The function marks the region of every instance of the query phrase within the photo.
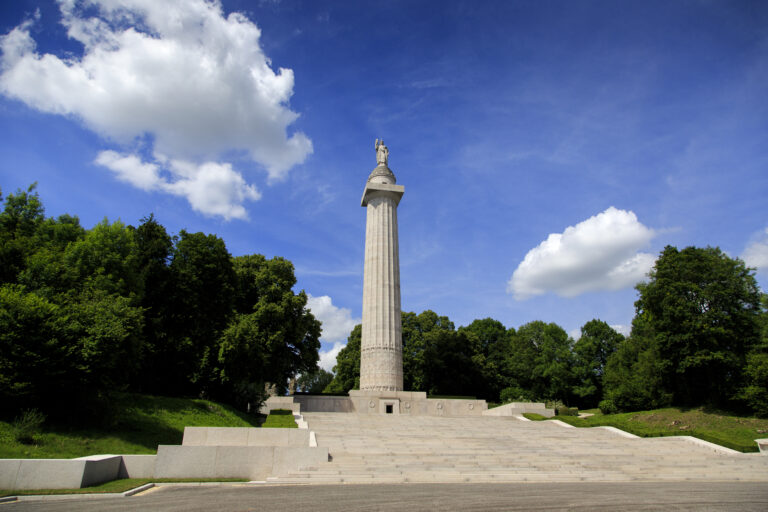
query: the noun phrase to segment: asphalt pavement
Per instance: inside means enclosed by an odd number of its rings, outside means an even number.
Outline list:
[[[0,512],[33,511],[71,512],[108,511],[258,511],[273,512],[305,510],[310,511],[368,511],[391,510],[424,511],[445,510],[477,511],[482,510],[531,510],[535,511],[568,510],[610,511],[621,510],[729,510],[765,512],[768,508],[768,484],[744,482],[666,482],[636,483],[422,484],[371,485],[318,485],[306,486],[236,485],[208,486],[170,485],[158,487],[131,497],[48,497],[42,501],[28,500],[0,504]]]

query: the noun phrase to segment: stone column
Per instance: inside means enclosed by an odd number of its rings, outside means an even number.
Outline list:
[[[361,203],[367,210],[363,297],[360,389],[378,391],[403,391],[401,306],[397,214],[397,207],[404,192],[404,186],[396,185],[394,176],[384,157],[368,178]]]

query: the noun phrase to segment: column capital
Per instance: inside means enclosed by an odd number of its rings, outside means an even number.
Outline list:
[[[400,185],[383,184],[368,182],[366,185],[361,201],[361,206],[366,208],[368,201],[374,197],[383,196],[388,196],[394,199],[396,205],[399,203],[404,193],[404,186]]]

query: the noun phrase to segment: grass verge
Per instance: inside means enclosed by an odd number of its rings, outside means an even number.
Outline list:
[[[11,496],[34,495],[79,494],[104,493],[121,493],[149,483],[174,483],[197,482],[247,482],[247,479],[229,478],[175,479],[150,478],[132,479],[129,478],[116,480],[98,485],[84,488],[70,489],[51,489],[29,490],[4,490],[0,489],[0,497]]]
[[[563,416],[547,418],[534,414],[523,414],[527,418],[533,420],[557,419],[577,427],[613,426],[641,437],[654,437],[688,435],[742,452],[758,452],[758,448],[755,439],[768,437],[768,419],[734,416],[724,412],[707,410],[703,408],[690,409],[672,408],[606,415],[597,413],[593,416],[586,418]]]
[[[262,426],[264,428],[299,428],[293,416],[292,410],[277,409],[271,411]]]
[[[155,454],[159,444],[181,444],[184,426],[259,427],[259,418],[245,414],[225,405],[205,400],[176,398],[131,394],[117,395],[112,403],[106,419],[98,426],[78,427],[50,424],[43,425],[42,433],[35,436],[32,444],[22,444],[16,440],[12,424],[0,421],[0,458],[70,458],[98,454]]]

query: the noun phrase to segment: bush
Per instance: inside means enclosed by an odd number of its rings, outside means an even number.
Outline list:
[[[31,409],[23,412],[20,416],[16,418],[13,424],[14,436],[19,443],[26,444],[33,444],[35,441],[35,437],[41,433],[42,426],[45,420],[45,415],[36,409]]]
[[[500,396],[501,403],[522,402],[535,401],[535,398],[531,392],[523,389],[517,386],[512,386],[506,388],[501,391]]]
[[[578,408],[574,407],[573,408],[565,406],[558,406],[555,410],[556,416],[578,416]]]
[[[618,409],[613,401],[614,400],[607,399],[600,401],[599,406],[600,411],[604,414],[614,414],[618,413]]]

